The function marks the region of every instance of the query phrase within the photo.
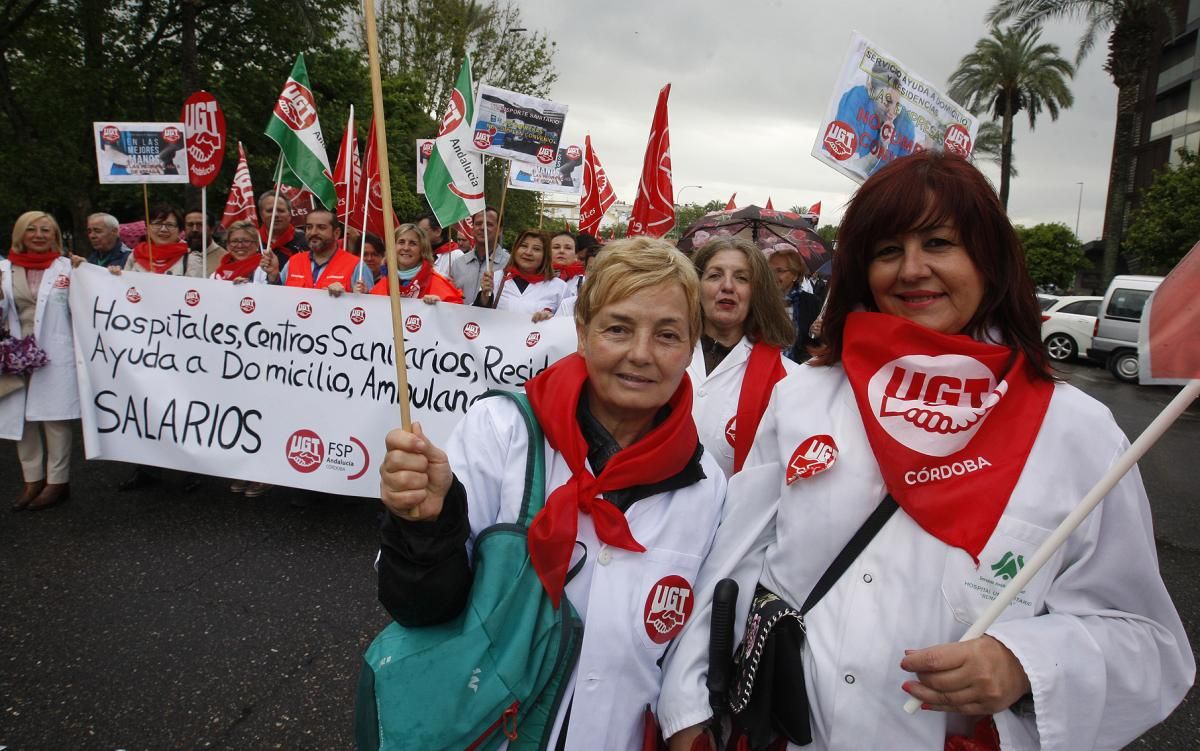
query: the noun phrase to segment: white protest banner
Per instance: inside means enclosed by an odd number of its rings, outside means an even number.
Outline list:
[[[545,165],[537,163],[510,162],[508,188],[578,196],[582,194],[583,170],[583,149],[577,145],[572,145],[565,148],[558,149],[556,158],[551,164]]]
[[[475,104],[472,148],[480,153],[511,160],[549,165],[553,163],[559,147],[568,106],[486,85],[480,85]]]
[[[94,122],[93,127],[99,184],[189,183],[189,175],[184,126],[180,123],[154,122]]]
[[[421,195],[425,194],[424,185],[424,176],[428,162],[433,152],[435,139],[416,139],[416,179],[417,193]]]
[[[812,150],[814,157],[859,183],[893,159],[916,152],[945,149],[966,158],[971,154],[978,127],[978,119],[931,84],[913,73],[911,69],[855,32]]]
[[[86,264],[73,273],[70,294],[87,456],[370,498],[378,494],[378,468],[386,432],[400,425],[388,297],[350,294],[334,299],[326,291],[132,273],[117,276]],[[466,409],[488,389],[519,390],[529,378],[576,348],[573,318],[557,317],[534,325],[527,315],[448,304],[430,305],[413,300],[405,306],[406,358],[413,416],[436,443],[443,443]]]

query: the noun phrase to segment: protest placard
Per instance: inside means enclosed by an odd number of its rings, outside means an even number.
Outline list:
[[[325,291],[146,274],[113,275],[85,264],[74,272],[70,291],[86,456],[349,495],[376,497],[384,435],[400,424],[388,297],[349,294],[333,299]],[[527,315],[457,305],[411,302],[405,307],[406,359],[413,416],[435,443],[443,443],[466,409],[489,389],[519,390],[531,377],[577,347],[573,320],[563,316],[534,324]]]
[[[435,139],[416,139],[416,158],[415,162],[416,166],[416,179],[417,193],[421,195],[425,194],[424,185],[424,177],[425,171],[434,148]]]
[[[572,195],[582,195],[584,149],[577,145],[573,145],[558,149],[555,160],[549,165],[514,161],[510,163],[508,186],[513,189]]]
[[[472,148],[480,153],[512,160],[548,165],[553,163],[557,154],[568,107],[562,104],[485,85],[480,85],[475,105]]]
[[[93,128],[99,183],[105,184],[189,183],[189,175],[183,123],[149,122],[93,122]]]
[[[891,161],[914,152],[944,149],[965,157],[971,154],[978,127],[978,119],[894,57],[855,32],[812,150],[812,156],[859,183]]]

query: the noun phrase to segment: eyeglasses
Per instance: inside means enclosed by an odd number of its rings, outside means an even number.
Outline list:
[[[178,229],[178,225],[172,222],[166,222],[157,221],[149,223],[152,228],[159,229],[167,228],[172,229]]]

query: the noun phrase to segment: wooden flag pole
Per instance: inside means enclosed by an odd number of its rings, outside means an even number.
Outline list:
[[[144,211],[144,226],[146,237],[150,266],[149,271],[153,273],[154,244],[150,227],[150,221],[148,205],[148,184],[144,182],[143,185]]]
[[[379,64],[376,19],[376,0],[364,0],[373,108],[373,117],[377,140],[377,159],[382,199],[384,238],[386,252],[388,285],[391,310],[397,380],[397,394],[400,405],[402,430],[411,431],[409,392],[406,369],[403,321],[401,308],[395,233],[389,173],[380,68]]]

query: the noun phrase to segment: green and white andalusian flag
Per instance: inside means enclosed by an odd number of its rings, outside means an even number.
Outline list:
[[[483,155],[468,148],[473,135],[474,111],[473,84],[469,56],[462,66],[440,127],[423,179],[426,198],[440,225],[446,227],[485,209]]]
[[[297,59],[288,80],[280,93],[265,133],[280,147],[284,163],[282,181],[288,184],[301,185],[311,191],[327,209],[336,210],[337,203],[336,192],[322,132],[302,53]]]

